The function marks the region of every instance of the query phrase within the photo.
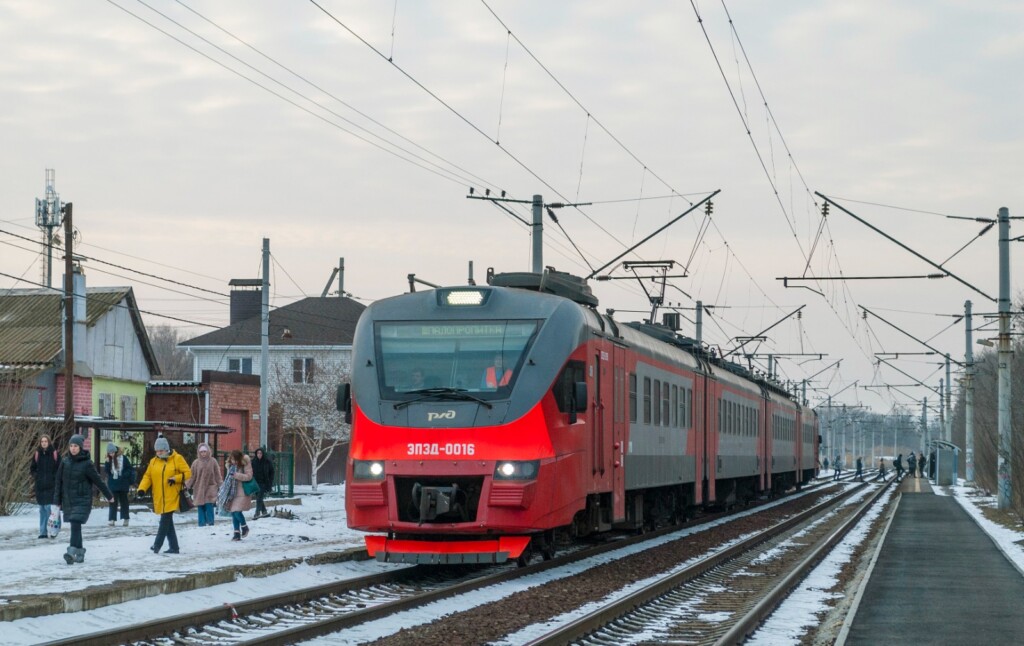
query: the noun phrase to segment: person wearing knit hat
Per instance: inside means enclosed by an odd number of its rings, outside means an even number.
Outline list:
[[[77,433],[69,439],[68,453],[62,458],[56,474],[53,504],[59,512],[62,508],[64,519],[71,526],[69,547],[63,557],[68,565],[83,562],[86,551],[83,546],[81,525],[86,523],[91,512],[93,487],[99,488],[108,502],[113,502],[113,495],[94,466],[89,451],[85,449],[85,438]]]
[[[128,496],[130,489],[135,484],[135,470],[129,459],[124,455],[119,447],[112,443],[107,444],[107,456],[104,468],[108,486],[114,495],[116,502],[109,507],[108,518],[108,526],[115,526],[119,509],[123,527],[127,527],[129,523],[129,503]]]
[[[155,553],[159,553],[166,538],[169,546],[165,553],[179,554],[179,546],[173,522],[173,513],[179,510],[179,502],[184,483],[192,477],[191,469],[181,454],[171,449],[168,440],[161,436],[153,443],[156,454],[151,460],[138,486],[137,492],[141,494],[148,490],[152,491],[154,512],[160,515],[160,522],[154,544],[150,549]]]
[[[184,484],[193,491],[193,501],[197,509],[199,527],[213,526],[215,519],[214,507],[223,478],[220,468],[209,447],[206,443],[201,443],[197,449],[198,456],[191,466],[192,477]]]

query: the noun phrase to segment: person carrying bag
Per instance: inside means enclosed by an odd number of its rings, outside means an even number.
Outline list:
[[[170,547],[164,553],[179,554],[179,546],[173,521],[173,513],[180,510],[181,494],[185,481],[191,477],[191,470],[184,458],[170,447],[168,440],[164,437],[159,437],[154,444],[156,455],[150,462],[137,490],[139,495],[148,490],[152,490],[153,500],[153,511],[160,515],[160,522],[154,544],[150,549],[155,553],[159,553],[166,538]]]

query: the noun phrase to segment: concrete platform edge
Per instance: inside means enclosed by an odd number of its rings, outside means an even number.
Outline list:
[[[848,612],[835,642],[835,646],[844,646],[859,606],[885,542],[885,540],[903,497],[901,493],[890,513],[884,530],[880,538],[867,570],[860,583],[854,599]]]
[[[135,580],[114,582],[110,584],[55,594],[16,596],[6,597],[9,602],[0,607],[0,621],[13,621],[18,619],[51,615],[59,613],[84,611],[164,594],[171,594],[204,588],[234,581],[239,577],[259,578],[281,573],[303,563],[314,565],[367,559],[366,550],[360,549],[327,552],[310,556],[277,560],[265,563],[230,566],[211,571],[184,575],[161,581]]]
[[[972,520],[993,543],[997,549],[1022,577],[1024,577],[1024,570],[1007,552],[992,534],[991,536],[975,515],[972,510],[967,508],[967,505],[972,505],[971,501],[964,500],[950,492],[944,494],[953,498],[964,510]],[[947,487],[942,488],[947,490]]]

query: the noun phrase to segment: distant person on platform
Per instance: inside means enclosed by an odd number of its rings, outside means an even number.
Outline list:
[[[863,482],[863,461],[862,457],[858,456],[856,460],[856,471],[854,479]]]
[[[493,364],[486,368],[482,380],[481,387],[484,389],[494,390],[501,386],[507,386],[511,379],[513,374],[512,369],[505,367],[503,356],[500,352],[494,355]]]
[[[885,478],[886,473],[885,462],[884,458],[880,458],[879,461],[878,472],[874,481],[880,480],[885,481],[886,477]]]
[[[109,507],[108,520],[108,526],[115,526],[119,508],[123,526],[127,527],[129,523],[129,505],[128,496],[130,488],[135,485],[135,471],[129,459],[123,455],[121,448],[112,443],[107,444],[107,458],[103,467],[107,480],[107,484],[114,496],[115,502]]]
[[[908,477],[915,477],[917,468],[917,460],[915,455],[913,451],[909,455],[907,459],[908,471]]]
[[[47,523],[51,514],[51,505],[53,501],[56,474],[60,463],[60,458],[48,435],[40,435],[38,446],[34,453],[30,467],[30,473],[34,479],[36,500],[39,512],[39,534],[38,538],[43,539],[48,537]]]
[[[253,474],[253,479],[257,482],[259,489],[255,497],[256,507],[253,520],[271,516],[267,511],[264,500],[265,496],[272,491],[274,482],[275,471],[273,461],[267,457],[262,447],[255,451],[254,458],[251,463]]]
[[[191,477],[184,483],[193,492],[193,501],[197,509],[199,527],[213,526],[215,522],[215,516],[214,509],[219,489],[223,480],[218,462],[212,455],[208,444],[202,442],[197,449],[198,456],[191,466]]]
[[[823,469],[828,472],[829,466],[829,460],[826,456],[823,461]]]
[[[898,454],[893,463],[894,468],[896,472],[895,478],[898,480],[902,477],[904,469],[902,462],[902,454]]]
[[[936,452],[932,451],[929,456],[928,475],[929,479],[935,479],[936,463]]]
[[[837,482],[840,478],[841,472],[841,460],[839,455],[837,455],[833,463],[834,467],[834,475],[833,480]]]

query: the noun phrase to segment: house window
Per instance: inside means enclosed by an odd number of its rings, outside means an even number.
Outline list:
[[[137,414],[137,397],[134,396],[122,395],[120,399],[120,419],[124,421],[134,421],[138,419]]]
[[[228,371],[243,374],[252,374],[252,358],[230,358],[228,361]]]
[[[114,418],[113,403],[113,395],[110,393],[99,393],[97,400],[97,407],[96,416],[103,418]]]
[[[293,383],[311,383],[314,378],[314,358],[295,358],[293,361]]]

